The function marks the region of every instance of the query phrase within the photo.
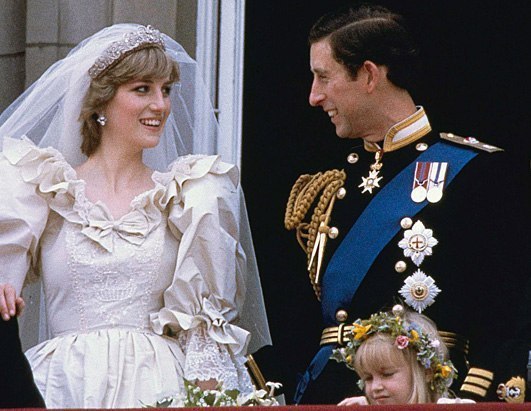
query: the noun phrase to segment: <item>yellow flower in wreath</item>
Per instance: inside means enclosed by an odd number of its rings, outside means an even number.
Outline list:
[[[437,368],[437,370],[441,375],[444,378],[446,378],[450,376],[452,372],[452,370],[449,366],[445,365],[444,366],[439,364]]]
[[[355,340],[359,340],[361,339],[365,336],[372,326],[370,324],[366,326],[364,326],[360,324],[355,323],[353,324],[354,328],[353,331],[355,335],[354,334],[354,338]]]

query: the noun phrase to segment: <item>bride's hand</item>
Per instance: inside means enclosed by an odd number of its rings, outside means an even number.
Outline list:
[[[25,306],[24,300],[20,297],[17,297],[15,288],[10,284],[0,284],[0,314],[3,320],[6,321],[10,320],[13,316],[19,316],[22,312]]]

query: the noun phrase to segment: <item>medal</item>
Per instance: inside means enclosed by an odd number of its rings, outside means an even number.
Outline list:
[[[427,200],[431,203],[436,203],[440,201],[442,197],[442,188],[437,187],[433,187],[435,188],[430,189],[427,194]]]
[[[447,166],[447,162],[417,162],[416,165],[411,197],[414,202],[420,203],[427,199],[430,203],[435,203],[441,200],[443,193],[443,189],[445,181]]]
[[[412,224],[411,218],[407,217],[399,222],[405,230],[403,239],[399,241],[398,245],[403,251],[403,255],[408,258],[418,267],[422,264],[425,258],[433,254],[433,248],[438,244],[438,240],[433,236],[433,231],[427,227],[419,220]],[[426,308],[435,302],[435,298],[441,291],[436,285],[434,279],[419,269],[417,269],[414,273],[406,278],[402,287],[398,292],[405,300],[408,305],[420,313]],[[400,261],[395,264],[395,270],[398,272],[404,272],[407,267],[405,261]]]
[[[423,202],[426,198],[427,197],[427,193],[426,189],[422,186],[418,186],[413,189],[411,194],[411,198],[414,202],[419,203]]]
[[[441,291],[435,284],[435,280],[420,270],[418,270],[404,280],[404,285],[399,291],[399,292],[409,306],[420,313],[429,306],[435,302],[435,298]]]
[[[427,195],[427,189],[429,173],[429,167],[430,163],[426,162],[417,162],[416,164],[415,173],[411,195],[411,199],[416,203],[420,203],[426,199]]]
[[[361,187],[363,188],[362,193],[366,192],[367,190],[371,195],[372,193],[373,188],[379,188],[379,182],[382,178],[383,177],[378,177],[379,171],[371,170],[368,177],[362,177],[362,183],[357,187]]]
[[[405,231],[403,239],[399,241],[398,245],[403,251],[404,256],[410,258],[416,266],[420,266],[424,260],[426,256],[431,256],[433,253],[433,248],[438,244],[438,240],[433,235],[433,231],[425,226],[419,219],[411,228]]]
[[[362,177],[362,183],[357,186],[363,188],[362,193],[365,193],[367,190],[371,195],[373,188],[380,188],[379,182],[383,177],[379,176],[379,172],[382,167],[382,163],[380,161],[383,155],[383,150],[380,150],[375,153],[375,161],[370,167],[370,171],[368,177]]]
[[[445,162],[440,163],[436,162],[431,164],[428,183],[427,194],[427,198],[430,203],[435,203],[441,200],[443,194],[443,190],[447,168],[447,163]]]

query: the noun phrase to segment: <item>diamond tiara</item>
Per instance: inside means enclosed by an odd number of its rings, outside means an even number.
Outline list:
[[[110,46],[106,48],[102,55],[98,57],[95,62],[88,71],[90,77],[94,79],[98,77],[132,51],[147,47],[159,47],[165,50],[165,45],[160,31],[149,25],[147,26],[140,26],[136,31],[125,33],[122,40],[113,42]]]

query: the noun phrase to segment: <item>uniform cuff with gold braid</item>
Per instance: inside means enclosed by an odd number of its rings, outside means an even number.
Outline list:
[[[335,344],[343,346],[348,341],[348,336],[355,327],[351,325],[340,324],[339,326],[328,327],[323,330],[320,342],[320,345]]]
[[[483,369],[471,367],[468,372],[467,376],[464,381],[461,387],[461,392],[470,393],[483,398],[485,397],[492,383],[494,375],[493,372]]]

